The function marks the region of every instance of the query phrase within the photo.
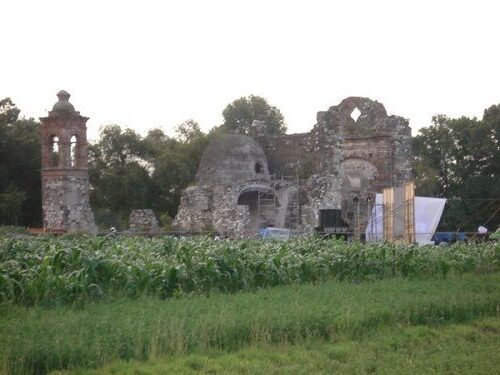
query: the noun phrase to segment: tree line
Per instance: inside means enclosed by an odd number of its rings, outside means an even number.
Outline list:
[[[102,228],[111,227],[126,228],[129,211],[138,208],[152,208],[158,215],[163,225],[168,226],[177,212],[182,190],[194,182],[196,171],[203,151],[212,138],[222,133],[235,131],[252,136],[260,134],[278,135],[287,133],[282,113],[263,98],[253,95],[235,100],[223,110],[223,123],[204,134],[196,120],[187,120],[176,127],[174,136],[169,136],[160,129],[152,129],[144,136],[118,125],[109,125],[103,128],[97,141],[89,145],[89,174],[91,186],[91,202],[98,225]],[[434,117],[430,126],[422,129],[413,138],[412,147],[417,195],[449,198],[440,226],[441,229],[471,231],[488,221],[487,226],[494,230],[500,223],[500,214],[492,215],[500,205],[500,105],[494,105],[484,111],[483,119],[463,117],[454,120],[441,114]],[[20,112],[10,98],[0,100],[0,225],[41,226],[41,199],[39,122],[34,119],[19,118]]]
[[[441,229],[460,231],[476,231],[479,225],[484,225],[491,230],[495,230],[500,224],[500,104],[485,109],[482,119],[463,117],[452,119],[442,115],[434,116],[431,126],[421,129],[419,134],[412,139],[412,152],[414,159],[414,173],[417,189],[417,195],[435,197],[444,197],[448,199],[440,225]]]

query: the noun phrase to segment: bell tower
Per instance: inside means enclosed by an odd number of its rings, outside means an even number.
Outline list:
[[[43,228],[49,231],[60,231],[70,233],[98,233],[89,201],[89,185],[87,152],[86,123],[88,118],[80,115],[69,101],[70,94],[62,89],[57,95],[59,100],[54,105],[47,117],[40,118],[42,124],[41,128],[42,192],[42,202]]]

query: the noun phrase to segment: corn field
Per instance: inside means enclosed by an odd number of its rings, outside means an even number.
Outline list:
[[[0,238],[0,303],[31,305],[73,304],[99,300],[153,296],[164,299],[194,293],[250,291],[267,287],[297,283],[314,283],[326,280],[366,281],[398,277],[408,278],[433,276],[444,277],[450,273],[488,273],[500,270],[500,244],[458,244],[448,247],[411,247],[388,244],[366,245],[309,237],[283,242],[251,240],[229,241],[215,241],[209,238],[178,239],[170,238],[107,238],[101,237],[41,238]]]

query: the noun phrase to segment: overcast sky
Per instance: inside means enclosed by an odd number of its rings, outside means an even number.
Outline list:
[[[221,112],[227,104],[240,97],[252,94],[262,96],[282,111],[291,133],[309,131],[315,123],[316,112],[327,109],[349,96],[365,96],[383,103],[389,113],[409,118],[414,135],[420,127],[429,125],[434,114],[443,113],[453,117],[464,115],[481,117],[485,108],[500,102],[500,1],[384,1],[281,1],[275,0],[123,1],[44,1],[4,0],[0,5],[0,49],[0,99],[9,96],[27,118],[45,116],[57,99],[54,95],[62,88],[72,93],[71,101],[81,114],[89,117],[89,136],[95,140],[100,126],[112,123],[135,129],[144,135],[149,128],[160,127],[171,134],[176,125],[187,119],[195,119],[205,131],[222,122]]]

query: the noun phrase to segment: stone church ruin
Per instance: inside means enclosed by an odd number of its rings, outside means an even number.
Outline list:
[[[174,224],[181,229],[193,231],[212,230],[231,237],[255,236],[260,228],[271,227],[287,228],[303,232],[322,231],[348,231],[357,236],[366,228],[367,214],[374,201],[375,193],[387,187],[401,185],[411,179],[411,165],[410,152],[411,130],[406,119],[398,116],[388,116],[383,105],[367,98],[348,97],[338,105],[317,114],[317,122],[311,131],[306,133],[276,136],[263,136],[253,139],[247,136],[232,134],[222,135],[209,144],[202,157],[196,177],[195,184],[185,189]]]
[[[235,238],[257,235],[260,229],[268,227],[286,228],[305,233],[316,231],[339,233],[351,233],[358,238],[365,229],[368,215],[375,201],[375,194],[387,187],[400,186],[411,180],[411,159],[410,152],[411,130],[405,118],[388,115],[383,105],[367,98],[348,97],[339,104],[317,114],[317,122],[309,133],[274,136],[263,135],[254,138],[237,134],[227,134],[217,137],[206,148],[201,159],[194,184],[183,191],[178,213],[173,223],[178,229],[197,232],[212,231]],[[69,101],[70,94],[61,90],[57,95],[59,100],[46,117],[41,118],[42,160],[42,205],[44,231],[56,233],[96,233],[97,229],[90,205],[86,129],[87,118],[80,115]],[[140,210],[131,215],[131,232],[142,231],[147,227],[149,232],[157,232],[158,226],[153,212]]]

